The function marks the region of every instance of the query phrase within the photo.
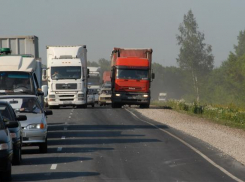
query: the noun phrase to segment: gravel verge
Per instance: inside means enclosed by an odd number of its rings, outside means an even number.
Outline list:
[[[165,109],[143,109],[133,108],[138,112],[147,117],[158,122],[168,125],[168,126],[176,129],[186,133],[203,141],[208,143],[213,146],[225,153],[231,156],[238,161],[245,165],[245,133],[243,130],[231,128],[223,125],[216,124],[212,122],[207,119],[200,118],[180,113],[176,111]]]

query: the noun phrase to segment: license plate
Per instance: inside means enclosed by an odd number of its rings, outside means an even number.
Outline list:
[[[63,101],[63,104],[72,104],[72,102],[70,101]]]
[[[128,99],[136,99],[136,97],[128,97]]]

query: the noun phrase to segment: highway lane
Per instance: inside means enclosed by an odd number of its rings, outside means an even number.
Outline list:
[[[25,147],[23,151],[23,161],[21,166],[13,166],[13,181],[118,181],[221,181],[236,181],[212,165],[198,154],[175,138],[159,129],[167,131],[183,139],[190,144],[201,151],[216,163],[229,171],[239,179],[245,180],[245,168],[237,162],[228,157],[225,158],[221,157],[220,152],[197,140],[189,136],[143,117],[135,113],[139,118],[135,117],[125,109],[112,109],[108,107],[81,109],[74,109],[70,107],[57,110],[53,110],[54,114],[48,118],[49,127],[48,140],[48,154],[39,154],[37,147]],[[153,126],[143,121],[151,122]]]

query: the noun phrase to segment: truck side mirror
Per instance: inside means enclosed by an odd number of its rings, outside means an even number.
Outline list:
[[[48,86],[46,85],[42,85],[42,92],[44,93],[44,97],[46,97],[48,94]]]
[[[152,79],[155,79],[155,73],[152,73]]]

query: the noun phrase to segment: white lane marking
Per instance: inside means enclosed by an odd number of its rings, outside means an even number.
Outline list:
[[[244,181],[235,176],[222,167],[217,164],[204,154],[200,151],[180,138],[171,133],[167,131],[162,129],[155,125],[140,118],[132,112],[130,110],[126,109],[124,110],[126,110],[138,119],[164,132],[178,140],[185,145],[191,149],[202,157],[211,164],[215,167],[217,168],[231,178],[238,182],[244,182]]]
[[[71,111],[70,115],[74,114],[72,113]]]
[[[61,139],[65,139],[65,136],[62,136]]]
[[[50,169],[53,170],[55,170],[57,168],[57,164],[52,164]]]
[[[67,130],[67,127],[64,127],[64,130]]]
[[[58,147],[57,149],[58,153],[60,151],[62,151],[62,147]]]
[[[69,120],[71,117],[72,116],[69,116]]]

